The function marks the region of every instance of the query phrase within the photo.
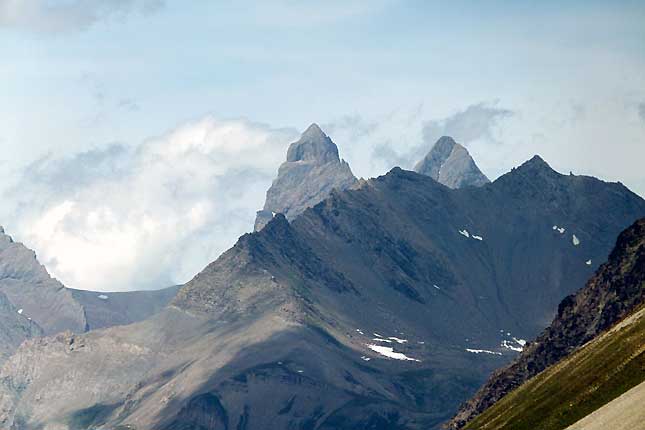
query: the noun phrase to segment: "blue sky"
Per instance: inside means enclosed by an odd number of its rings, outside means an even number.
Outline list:
[[[253,216],[290,140],[311,122],[318,122],[330,134],[358,176],[380,175],[395,165],[409,168],[430,147],[437,134],[449,133],[467,146],[485,173],[494,178],[538,152],[557,169],[619,181],[645,195],[645,29],[645,4],[641,1],[453,1],[275,1],[249,2],[145,0],[0,0],[0,166],[4,207],[0,212],[0,223],[36,250],[52,272],[73,287],[128,289],[184,281],[235,241],[252,223]],[[180,270],[135,271],[146,262],[140,249],[123,262],[104,248],[118,248],[106,237],[128,237],[141,228],[140,217],[169,228],[151,214],[166,200],[152,201],[131,214],[132,203],[106,189],[131,186],[145,194],[148,186],[121,182],[126,177],[155,182],[157,167],[142,155],[164,149],[177,156],[178,135],[205,140],[190,150],[201,152],[213,176],[203,179],[208,186],[183,191],[195,197],[186,204],[193,209],[207,197],[214,202],[235,202],[237,223],[231,224],[218,208],[207,212],[201,225],[172,240],[150,232],[145,247],[171,259],[185,241],[199,242]],[[92,251],[105,260],[105,270],[140,274],[98,285],[72,260]],[[87,230],[88,220],[104,209],[111,213],[118,231]],[[173,226],[186,224],[180,214],[165,214]],[[267,143],[260,158],[248,139]],[[68,207],[67,214],[52,222],[52,209]],[[100,160],[96,170],[84,168],[88,159]],[[74,249],[64,258],[56,252],[61,246]],[[232,151],[260,161],[230,157]],[[126,165],[146,174],[123,173]],[[62,222],[73,215],[84,222]],[[241,185],[224,187],[235,177]],[[143,247],[136,237],[130,247]],[[71,174],[83,170],[83,180]],[[239,180],[241,172],[254,180]],[[203,235],[206,228],[219,234]],[[168,161],[182,166],[184,159]]]

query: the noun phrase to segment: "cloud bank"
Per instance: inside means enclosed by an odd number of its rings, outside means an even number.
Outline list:
[[[0,28],[12,28],[40,33],[66,33],[84,30],[102,20],[113,18],[122,18],[133,12],[148,14],[155,12],[164,6],[165,0],[83,0],[61,1],[39,0],[0,0]]]
[[[299,132],[244,120],[221,120],[208,115],[134,146],[116,143],[61,158],[49,155],[30,164],[10,188],[1,195],[0,216],[10,233],[36,251],[51,273],[70,287],[108,291],[157,288],[185,282],[234,244],[239,236],[252,230],[255,211],[262,207],[266,192],[284,159],[289,143],[297,140]],[[597,176],[606,180],[622,180],[638,192],[643,190],[642,168],[638,154],[642,154],[642,123],[634,121],[633,105],[627,107],[632,116],[622,115],[617,106],[603,105],[581,107],[567,103],[553,109],[553,115],[543,116],[527,107],[509,109],[494,103],[476,103],[434,119],[420,106],[395,111],[379,117],[344,116],[321,126],[338,145],[341,157],[348,161],[355,175],[367,178],[382,175],[395,166],[409,169],[429,151],[439,135],[451,135],[466,145],[480,167],[492,179],[540,153],[557,170]],[[616,140],[611,132],[620,128],[629,138]]]
[[[114,144],[61,159],[46,157],[30,165],[16,186],[5,194],[4,202],[14,202],[8,209],[12,214],[6,218],[15,221],[10,230],[14,236],[36,250],[42,263],[69,287],[107,291],[158,288],[187,281],[236,241],[238,236],[252,229],[255,212],[260,206],[278,166],[284,157],[288,143],[298,137],[294,130],[277,129],[243,120],[222,121],[207,117],[179,127],[161,136],[148,140],[136,147]]]

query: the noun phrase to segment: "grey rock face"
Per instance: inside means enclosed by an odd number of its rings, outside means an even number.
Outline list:
[[[299,140],[291,144],[288,150],[286,162],[280,166],[277,177],[268,191],[264,208],[257,215],[254,230],[259,231],[271,220],[276,213],[283,213],[289,221],[293,219],[307,208],[313,206],[328,196],[333,189],[343,190],[351,187],[356,184],[357,180],[352,173],[348,164],[339,158],[338,149],[331,139],[322,132],[318,125],[312,124],[302,135]]]
[[[483,174],[477,166],[467,150],[461,145],[455,142],[451,137],[442,136],[435,144],[426,157],[417,164],[414,169],[418,173],[431,177],[437,181],[453,189],[467,186],[481,186],[490,182],[488,178]]]
[[[172,287],[160,290],[107,293],[69,289],[57,280],[51,277],[44,266],[39,263],[34,252],[23,245],[16,242],[2,230],[0,234],[0,291],[16,309],[21,309],[25,318],[30,318],[49,335],[65,331],[78,333],[93,329],[133,323],[149,317],[164,307],[176,294],[178,287]]]
[[[24,340],[37,336],[42,335],[42,331],[35,322],[22,315],[22,311],[11,304],[4,294],[0,293],[0,366]]]
[[[88,330],[92,330],[119,325],[125,325],[144,320],[162,310],[175,296],[180,286],[174,286],[158,290],[118,292],[100,292],[70,289],[75,300],[82,305],[86,315]]]
[[[23,309],[23,315],[31,318],[43,329],[46,334],[52,334],[67,330],[81,332],[86,330],[87,324],[84,309],[72,296],[71,292],[67,289],[57,280],[51,277],[45,268],[38,261],[34,252],[27,248],[23,244],[14,242],[10,236],[0,232],[0,290],[16,308]]]
[[[237,244],[186,284],[166,309],[141,323],[80,334],[29,340],[0,369],[0,424],[10,428],[76,429],[133,427],[138,430],[307,428],[326,429],[434,429],[455,413],[459,404],[471,395],[491,372],[518,354],[500,345],[515,338],[532,338],[550,323],[562,298],[584,285],[595,267],[584,262],[605,260],[619,232],[645,213],[645,201],[619,184],[608,184],[594,178],[560,175],[536,157],[486,187],[448,188],[423,175],[396,169],[355,189],[333,193],[289,223],[283,215],[276,215],[263,230],[242,236]],[[387,358],[388,347],[402,355]],[[571,243],[572,232],[581,240],[577,246]],[[467,349],[493,351],[476,354]]]

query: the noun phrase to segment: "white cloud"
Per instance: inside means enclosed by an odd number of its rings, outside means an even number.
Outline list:
[[[256,210],[262,207],[267,189],[284,159],[288,144],[298,138],[298,132],[291,129],[278,129],[244,120],[223,121],[208,117],[180,126],[169,132],[132,147],[121,144],[113,144],[65,158],[45,157],[33,163],[25,170],[15,186],[3,195],[0,218],[6,222],[7,231],[37,251],[42,262],[69,287],[109,291],[159,287],[185,282],[235,242],[240,235],[251,230]],[[370,177],[384,174],[395,165],[410,169],[432,146],[427,127],[441,128],[440,134],[452,134],[465,143],[484,172],[493,179],[538,153],[560,171],[594,175],[606,180],[620,180],[642,195],[645,190],[641,166],[644,132],[641,121],[634,121],[633,107],[609,102],[592,105],[566,102],[545,111],[530,104],[517,104],[511,108],[478,103],[431,121],[421,106],[377,117],[345,116],[322,127],[338,145],[341,157],[346,159],[357,176]],[[620,130],[620,139],[613,133]]]
[[[274,128],[241,120],[221,121],[209,117],[184,125],[135,147],[128,147],[116,144],[63,159],[44,158],[31,165],[16,186],[6,194],[5,200],[12,203],[5,218],[12,221],[8,230],[17,238],[36,250],[42,263],[67,286],[104,291],[162,287],[186,281],[235,242],[240,235],[252,229],[255,212],[262,205],[266,191],[286,151],[287,145],[297,137],[296,131]]]
[[[145,13],[151,13],[163,7],[165,0],[69,0],[65,1],[57,0],[0,0],[0,28],[4,27],[46,33],[67,33],[87,29],[100,20],[116,17],[122,17],[134,11]]]
[[[498,132],[503,121],[513,116],[513,111],[498,106],[498,103],[483,103],[471,104],[464,109],[439,119],[428,120],[428,115],[422,105],[412,109],[400,109],[382,117],[368,120],[358,115],[344,117],[324,126],[325,130],[337,141],[341,150],[341,155],[347,159],[355,173],[360,176],[370,177],[383,174],[396,165],[409,170],[423,158],[441,136],[448,135],[467,146],[471,144],[489,146],[498,142]]]

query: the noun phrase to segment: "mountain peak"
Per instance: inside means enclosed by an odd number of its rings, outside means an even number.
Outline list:
[[[451,188],[458,188],[466,186],[481,186],[490,182],[477,166],[466,148],[459,144],[451,136],[443,136],[439,138],[425,158],[418,163],[414,169],[416,172],[431,177],[437,181]]]
[[[323,139],[327,137],[320,127],[317,123],[313,123],[309,125],[309,126],[302,134],[303,139],[304,138],[313,139]]]
[[[433,148],[433,149],[437,148],[438,149],[445,149],[452,150],[456,145],[463,146],[459,144],[451,137],[449,136],[441,136],[435,144]]]
[[[536,154],[530,159],[521,165],[523,166],[527,166],[537,168],[547,168],[551,170],[553,169],[550,166],[543,158]]]
[[[545,160],[538,155],[534,155],[533,157],[525,162],[519,166],[516,170],[520,172],[527,172],[531,174],[540,174],[547,177],[554,176],[560,176],[560,173],[556,172]]]
[[[279,213],[284,214],[287,220],[291,220],[307,208],[312,207],[328,196],[333,189],[343,190],[354,186],[357,182],[348,164],[340,159],[338,149],[334,142],[325,134],[317,124],[313,123],[307,128],[298,141],[291,143],[287,153],[287,160],[279,168],[278,175],[267,192],[266,199],[263,209],[257,213],[254,230],[260,230]]]
[[[291,144],[287,153],[287,162],[308,161],[313,161],[322,164],[339,160],[338,148],[334,143],[321,129],[316,123],[312,123],[301,136],[299,140]]]

